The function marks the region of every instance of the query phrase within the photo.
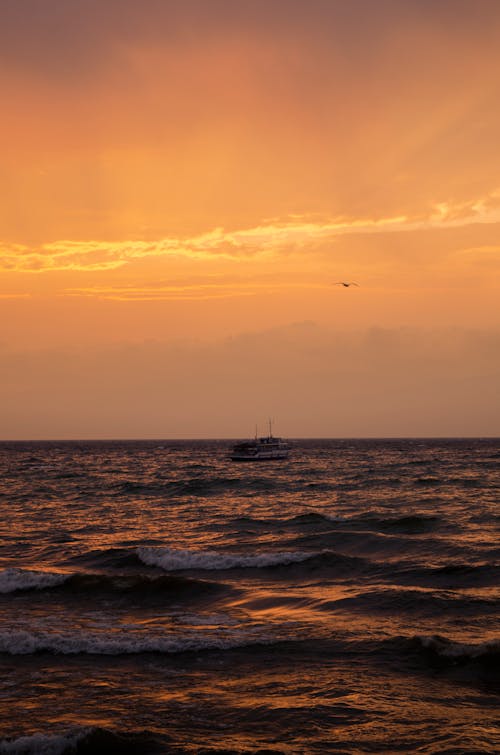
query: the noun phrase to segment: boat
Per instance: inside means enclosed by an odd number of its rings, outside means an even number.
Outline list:
[[[276,460],[288,458],[291,450],[288,442],[279,437],[272,436],[271,421],[269,424],[269,435],[257,438],[257,432],[254,439],[236,443],[231,450],[230,457],[231,461],[253,461]]]

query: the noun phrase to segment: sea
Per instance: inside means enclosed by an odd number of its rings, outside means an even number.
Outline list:
[[[247,463],[229,461],[230,441],[1,442],[0,452],[0,754],[193,753],[500,753],[500,663],[499,599],[500,439],[456,439],[294,440],[288,460]]]

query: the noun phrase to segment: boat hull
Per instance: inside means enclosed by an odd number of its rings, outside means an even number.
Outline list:
[[[289,450],[285,452],[278,452],[271,454],[245,455],[231,454],[229,458],[233,461],[254,462],[266,461],[281,460],[288,458],[289,454]]]

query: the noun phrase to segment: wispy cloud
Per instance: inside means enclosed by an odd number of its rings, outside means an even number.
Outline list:
[[[272,220],[253,227],[230,231],[220,227],[192,237],[168,237],[152,241],[132,240],[110,242],[99,240],[60,240],[44,244],[36,248],[17,244],[0,244],[0,271],[38,273],[56,271],[109,271],[146,258],[173,258],[199,260],[226,260],[241,262],[275,258],[283,254],[291,254],[315,248],[342,235],[390,233],[398,233],[428,229],[453,228],[474,224],[500,223],[500,190],[485,197],[462,203],[444,202],[435,205],[426,216],[412,217],[404,215],[382,218],[338,218],[322,221],[293,216],[282,221]]]
[[[490,274],[497,275],[500,273],[500,246],[490,245],[485,245],[459,250],[452,255],[454,262],[470,270],[489,269]]]
[[[260,293],[269,293],[283,289],[296,289],[329,288],[330,284],[322,284],[301,281],[271,282],[254,281],[246,283],[235,281],[224,283],[187,284],[128,286],[95,286],[65,289],[62,295],[67,296],[77,296],[119,301],[198,300],[222,299],[256,295]]]

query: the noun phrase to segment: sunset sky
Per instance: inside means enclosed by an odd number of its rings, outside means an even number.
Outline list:
[[[299,437],[500,435],[500,3],[495,0],[93,0],[0,0],[0,86],[2,91],[0,185],[0,435],[3,439],[244,437],[274,416],[276,434]],[[332,285],[342,280],[357,281],[359,288]]]

